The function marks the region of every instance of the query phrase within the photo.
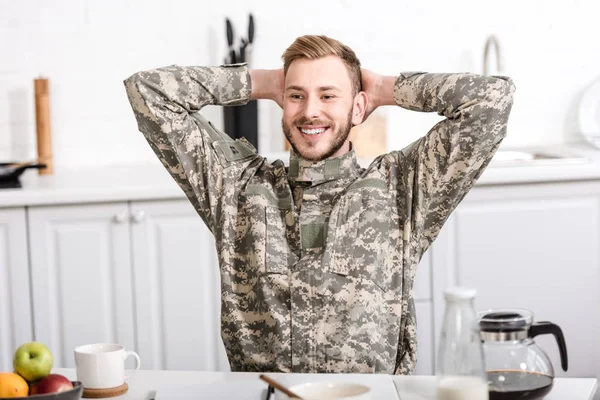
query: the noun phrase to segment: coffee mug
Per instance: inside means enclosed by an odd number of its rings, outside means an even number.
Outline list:
[[[334,399],[347,400],[371,400],[371,392],[369,387],[361,384],[342,382],[308,382],[308,383],[292,386],[288,389],[303,399],[310,400],[330,400]],[[276,390],[275,395],[276,400],[287,400],[291,398]]]
[[[138,353],[131,351],[125,351],[125,347],[119,344],[105,343],[83,345],[75,348],[74,353],[76,368],[77,380],[81,382],[84,388],[93,389],[102,389],[118,387],[124,384],[140,367],[140,359]],[[129,375],[125,377],[125,361],[129,356],[133,356],[136,360],[136,366],[134,371]]]

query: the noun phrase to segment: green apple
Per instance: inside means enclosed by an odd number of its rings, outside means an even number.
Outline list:
[[[53,355],[47,346],[39,342],[30,342],[22,345],[15,351],[13,362],[14,371],[30,383],[36,381],[49,375],[53,365]]]

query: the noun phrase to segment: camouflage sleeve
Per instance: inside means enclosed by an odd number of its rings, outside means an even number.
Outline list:
[[[198,112],[206,105],[239,105],[248,103],[251,90],[250,76],[247,67],[241,64],[218,67],[190,67],[170,66],[136,73],[124,81],[126,92],[140,130],[161,162],[185,193],[211,231],[215,232],[216,220],[221,202],[220,196],[227,189],[226,185],[234,185],[244,167],[256,154],[256,150],[246,140],[233,140],[226,134],[218,131]]]
[[[410,110],[437,113],[445,118],[434,126],[426,135],[402,151],[404,161],[408,173],[404,175],[407,180],[404,186],[410,194],[410,200],[407,205],[412,227],[412,240],[420,241],[421,251],[425,251],[437,236],[445,221],[471,188],[489,163],[506,134],[507,125],[515,88],[511,79],[504,77],[490,77],[471,74],[447,74],[408,73],[399,75],[394,90],[396,105]]]

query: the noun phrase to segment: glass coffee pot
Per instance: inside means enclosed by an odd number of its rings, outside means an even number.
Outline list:
[[[527,310],[519,309],[496,309],[479,313],[479,324],[485,360],[490,400],[515,399],[541,399],[549,393],[552,388],[555,374],[551,361],[546,354],[533,340],[536,336],[544,334],[552,334],[556,338],[560,354],[562,370],[567,371],[568,367],[567,350],[562,331],[559,326],[549,322],[541,322],[533,323],[533,313]]]

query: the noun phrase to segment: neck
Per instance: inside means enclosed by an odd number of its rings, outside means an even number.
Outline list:
[[[349,139],[348,141],[347,139],[342,146],[330,157],[328,158],[335,158],[343,155],[349,152],[351,148]]]

